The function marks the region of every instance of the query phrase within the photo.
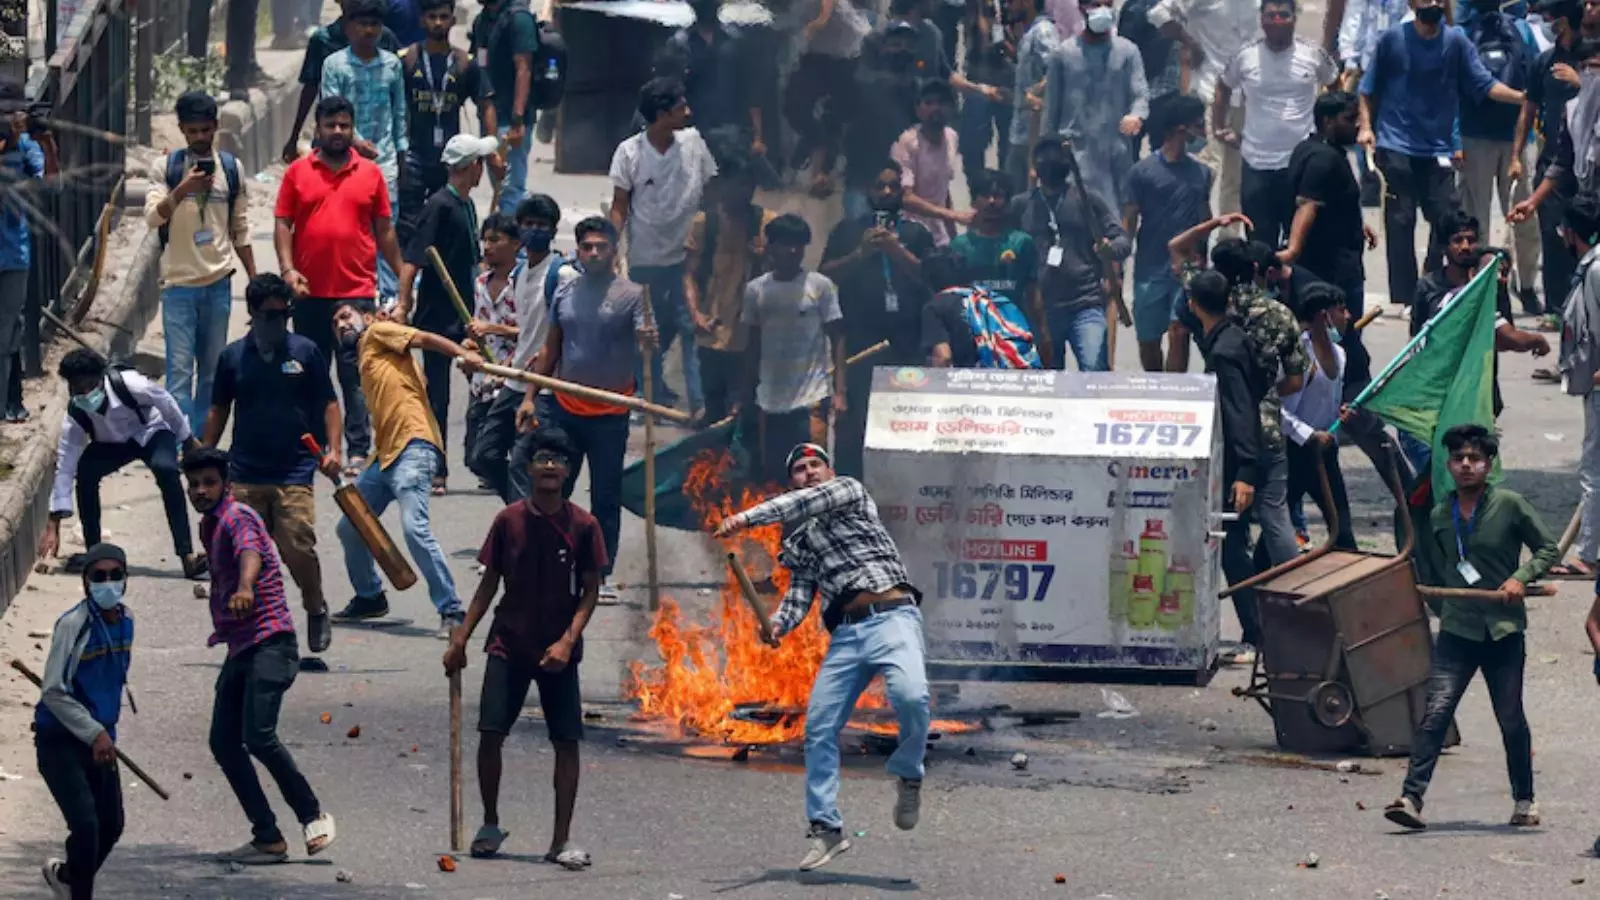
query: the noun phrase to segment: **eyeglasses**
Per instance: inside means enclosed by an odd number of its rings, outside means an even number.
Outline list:
[[[88,579],[92,583],[121,582],[125,580],[125,572],[119,568],[112,570],[98,570],[88,573]]]
[[[542,451],[532,454],[530,462],[534,465],[542,466],[555,465],[565,465],[567,462],[567,458],[561,454],[549,451]]]

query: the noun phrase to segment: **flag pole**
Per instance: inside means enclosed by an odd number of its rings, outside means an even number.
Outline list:
[[[1425,322],[1422,328],[1371,382],[1347,406],[1352,411],[1358,409],[1386,384],[1411,357],[1412,351],[1430,334],[1434,327],[1459,305],[1460,300],[1478,281],[1487,277],[1497,277],[1498,269],[1504,262],[1497,259],[1495,265],[1481,269],[1471,280],[1453,295],[1439,311]],[[1328,434],[1336,434],[1342,422],[1336,419],[1328,430]]]

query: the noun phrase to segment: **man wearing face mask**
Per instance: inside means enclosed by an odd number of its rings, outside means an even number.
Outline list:
[[[92,898],[95,878],[122,834],[124,822],[123,800],[115,751],[116,731],[131,664],[134,623],[123,603],[126,583],[126,557],[120,546],[100,542],[86,552],[83,579],[84,599],[57,618],[42,678],[41,694],[33,716],[38,771],[69,828],[64,860],[52,857],[43,864],[43,877],[57,898]]]
[[[155,478],[174,545],[186,578],[201,579],[206,573],[205,557],[195,553],[178,466],[179,448],[191,449],[199,445],[173,395],[135,371],[112,366],[95,352],[81,348],[64,355],[57,372],[66,382],[71,395],[61,428],[49,520],[38,548],[41,559],[54,559],[60,546],[59,522],[72,514],[75,493],[86,547],[98,544],[102,539],[100,482],[134,460],[143,460]],[[69,559],[68,571],[81,571],[82,555]]]
[[[1110,0],[1080,0],[1086,21],[1086,32],[1062,44],[1050,61],[1040,136],[1058,136],[1070,141],[1085,185],[1110,210],[1120,210],[1127,173],[1133,162],[1131,138],[1139,134],[1149,113],[1148,88],[1139,49],[1125,38],[1112,34],[1115,17]]]
[[[845,127],[843,147],[845,157],[843,207],[845,221],[870,216],[872,209],[869,197],[882,163],[899,136],[917,123],[919,85],[917,61],[918,28],[906,20],[897,19],[889,22],[884,31],[870,38],[877,44],[874,52],[864,54],[856,79],[854,98]]]
[[[312,482],[318,470],[331,477],[338,475],[341,457],[341,414],[325,358],[311,339],[287,331],[293,291],[276,273],[265,273],[252,279],[245,293],[251,331],[223,349],[203,439],[207,446],[216,447],[233,416],[230,480],[234,498],[255,510],[265,523],[283,561],[299,589],[308,619],[308,648],[313,654],[327,650],[332,636],[316,543],[316,506]],[[320,459],[312,455],[299,438],[310,432],[325,451]]]
[[[929,293],[921,274],[920,261],[934,249],[933,237],[923,225],[901,215],[900,168],[891,160],[882,160],[869,198],[871,213],[841,222],[829,235],[819,272],[836,283],[844,323],[846,356],[885,340],[890,341],[890,350],[846,370],[846,396],[858,399],[837,415],[835,440],[836,470],[855,478],[862,474],[867,405],[873,366],[916,365],[921,358],[921,315]]]
[[[1031,147],[1030,140],[1039,134],[1038,121],[1042,110],[1050,59],[1059,47],[1061,40],[1056,24],[1049,15],[1040,11],[1040,0],[1007,0],[1005,8],[1007,21],[1014,32],[1021,35],[1016,47],[1012,113],[1007,154],[1003,161],[1003,170],[1014,186],[1021,188],[1028,183]]]

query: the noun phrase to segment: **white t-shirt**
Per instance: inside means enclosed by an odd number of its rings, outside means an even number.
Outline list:
[[[557,262],[565,266],[561,271],[556,286],[579,277],[579,273],[572,259],[559,256],[551,250],[536,266],[522,265],[513,289],[513,300],[518,316],[519,335],[514,355],[510,365],[515,368],[525,368],[535,354],[546,343],[550,325],[550,301],[554,295],[554,289],[548,299],[545,292],[549,267]],[[505,387],[519,393],[526,392],[526,382],[508,380]]]
[[[830,279],[816,272],[804,272],[792,281],[780,281],[768,272],[747,284],[740,322],[760,335],[760,355],[756,400],[759,409],[769,413],[782,413],[808,407],[831,395],[832,364],[825,326],[843,318],[836,287]]]
[[[626,228],[628,244],[627,257],[630,266],[667,266],[681,263],[686,255],[685,244],[693,217],[700,207],[704,186],[717,172],[716,164],[702,136],[693,127],[676,132],[674,142],[665,153],[657,152],[642,131],[620,143],[613,156],[610,178],[614,186],[630,193],[629,213]]]
[[[1251,44],[1235,55],[1222,72],[1221,81],[1234,92],[1243,94],[1245,113],[1241,152],[1244,161],[1256,170],[1279,170],[1287,168],[1295,147],[1310,134],[1314,127],[1313,107],[1320,88],[1332,82],[1338,74],[1338,67],[1325,51],[1310,42],[1296,38],[1288,49],[1274,53],[1262,40]]]

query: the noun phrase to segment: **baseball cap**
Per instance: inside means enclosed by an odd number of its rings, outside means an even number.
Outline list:
[[[904,33],[908,33],[914,35],[918,32],[915,25],[909,21],[904,19],[896,19],[890,21],[885,30],[885,34]]]
[[[480,158],[494,154],[499,149],[499,141],[494,137],[477,137],[465,134],[457,134],[447,142],[442,152],[442,162],[448,167],[455,168]]]

